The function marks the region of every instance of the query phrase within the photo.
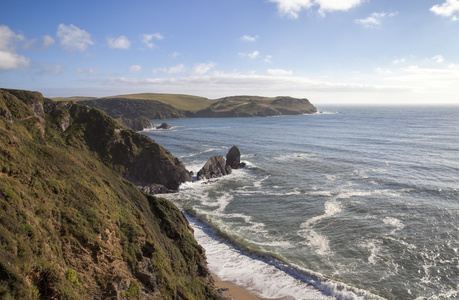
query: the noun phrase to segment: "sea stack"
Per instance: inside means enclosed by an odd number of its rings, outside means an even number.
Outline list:
[[[240,158],[241,155],[239,150],[237,146],[233,146],[229,151],[226,156],[226,165],[228,165],[233,169],[243,168],[245,165],[245,163],[241,163]]]
[[[209,179],[214,178],[221,177],[225,175],[231,174],[232,170],[230,166],[226,164],[225,159],[220,155],[216,156],[212,156],[198,173],[197,176],[198,180],[205,179]]]

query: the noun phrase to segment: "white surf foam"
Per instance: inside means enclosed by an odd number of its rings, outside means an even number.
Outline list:
[[[196,240],[205,248],[209,269],[221,280],[231,282],[242,287],[261,298],[266,299],[317,300],[328,299],[352,300],[361,299],[383,299],[365,291],[337,282],[325,278],[321,275],[307,270],[296,269],[291,266],[286,265],[269,258],[255,255],[248,255],[218,237],[214,229],[200,223],[195,219],[187,216],[194,230]]]
[[[274,160],[283,162],[286,161],[301,160],[308,159],[313,157],[317,157],[318,155],[314,153],[287,153],[289,154],[285,154],[273,157]]]
[[[329,218],[337,213],[341,212],[341,207],[340,203],[336,201],[336,198],[330,200],[325,202],[324,206],[324,214],[317,216],[311,218],[301,224],[300,227],[303,228],[299,230],[297,234],[304,238],[308,241],[308,245],[313,248],[316,253],[320,255],[326,255],[330,254],[330,250],[329,241],[326,237],[320,234],[313,229],[314,224],[325,218]]]

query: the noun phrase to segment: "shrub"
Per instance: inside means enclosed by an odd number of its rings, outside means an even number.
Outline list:
[[[65,275],[67,279],[72,285],[75,288],[79,288],[81,287],[81,283],[80,283],[78,278],[77,273],[74,269],[70,268],[66,271]]]

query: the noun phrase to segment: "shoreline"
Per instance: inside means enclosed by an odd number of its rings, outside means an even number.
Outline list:
[[[239,300],[264,300],[264,299],[257,296],[243,288],[233,283],[225,281],[221,281],[215,274],[211,272],[211,275],[214,281],[214,284],[217,290],[221,290],[221,295],[226,298],[228,299]]]

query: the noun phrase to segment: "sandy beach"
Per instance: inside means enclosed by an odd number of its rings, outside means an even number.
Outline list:
[[[252,294],[246,290],[234,284],[229,282],[221,281],[213,274],[212,273],[213,280],[214,278],[215,285],[217,289],[224,289],[221,294],[225,297],[236,300],[264,300]]]

